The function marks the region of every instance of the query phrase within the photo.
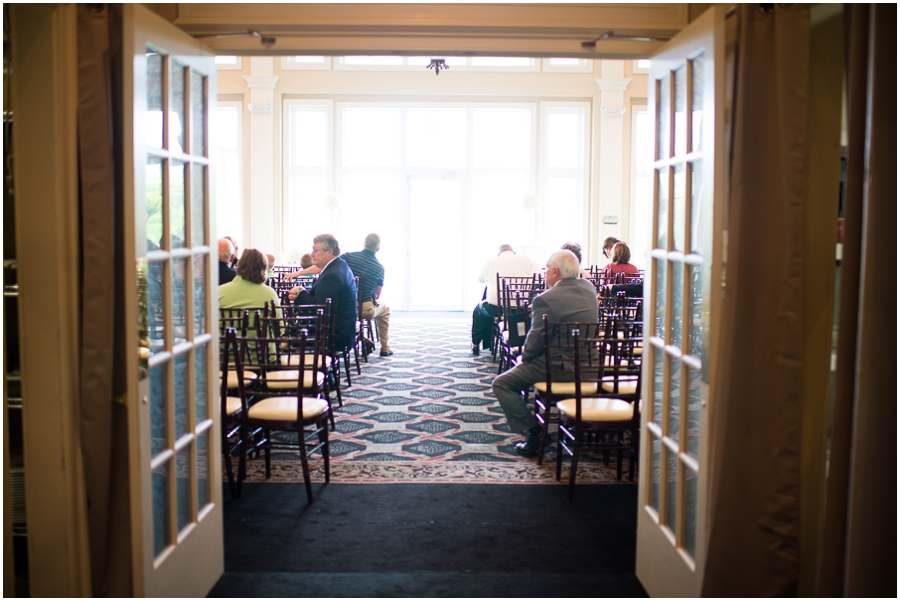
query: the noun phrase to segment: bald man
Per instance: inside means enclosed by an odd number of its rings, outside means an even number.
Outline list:
[[[231,263],[235,257],[235,249],[231,241],[227,238],[220,238],[218,241],[219,280],[219,285],[231,282],[237,274],[236,269],[230,266]]]

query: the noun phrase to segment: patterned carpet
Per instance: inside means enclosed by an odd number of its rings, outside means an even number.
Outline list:
[[[520,433],[512,434],[504,416],[491,391],[491,383],[498,370],[488,352],[474,358],[471,351],[469,318],[422,318],[404,317],[391,320],[391,345],[395,354],[387,359],[372,355],[368,363],[362,362],[362,376],[351,370],[352,387],[342,389],[343,408],[335,407],[336,431],[330,433],[332,483],[455,483],[540,484],[555,483],[555,447],[546,452],[543,465],[515,454],[514,444],[524,439]],[[578,465],[578,483],[616,483],[614,459],[608,467],[586,456]],[[273,454],[271,483],[303,481],[296,453]],[[263,463],[262,459],[248,461],[247,481],[265,482]],[[311,460],[314,481],[322,482],[322,459],[317,453]],[[568,481],[568,460],[564,458],[561,484]],[[280,433],[284,437],[296,439],[296,433]]]

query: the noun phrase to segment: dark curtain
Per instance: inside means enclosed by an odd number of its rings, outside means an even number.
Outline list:
[[[80,4],[78,8],[78,136],[80,199],[81,284],[80,423],[87,508],[92,591],[94,596],[131,596],[130,521],[125,407],[114,401],[125,394],[120,362],[122,356],[121,287],[117,283],[122,269],[121,236],[121,145],[121,95],[121,8],[100,4]]]
[[[734,114],[734,134],[728,232],[728,258],[723,302],[721,340],[711,442],[709,536],[701,595],[723,597],[796,596],[799,572],[800,474],[804,347],[805,231],[808,196],[807,154],[810,26],[809,5],[738,5],[738,50]]]
[[[819,566],[818,595],[826,597],[897,597],[896,511],[896,450],[897,395],[896,386],[897,193],[896,4],[853,4],[844,6],[846,57],[848,152],[844,210],[844,235],[838,330],[838,351],[831,452],[826,495],[825,525]]]

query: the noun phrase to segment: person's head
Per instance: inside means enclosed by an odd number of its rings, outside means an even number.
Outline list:
[[[364,248],[374,253],[378,252],[380,249],[380,236],[375,233],[371,233],[365,238]]]
[[[276,259],[274,254],[270,253],[266,253],[265,255],[267,262],[267,269],[270,270],[275,266]]]
[[[555,286],[558,281],[571,278],[578,278],[580,271],[580,267],[577,258],[573,252],[569,250],[563,249],[552,254],[548,260],[546,267],[546,274],[545,276],[548,289]]]
[[[241,276],[244,280],[259,284],[266,282],[268,265],[266,257],[261,251],[251,248],[245,249],[237,265],[237,275]]]
[[[239,246],[235,239],[231,236],[224,236],[223,238],[231,242],[231,243],[233,247],[233,254],[237,255],[239,251]]]
[[[579,264],[580,265],[582,261],[582,250],[580,244],[573,242],[565,242],[561,247],[561,249],[568,250],[575,254]]]
[[[612,262],[616,264],[626,264],[630,262],[631,255],[630,250],[626,243],[622,242],[618,242],[612,247],[611,258]]]
[[[314,265],[322,269],[332,260],[336,257],[340,255],[340,250],[338,242],[334,236],[330,234],[320,234],[314,238],[313,245],[313,249],[311,253],[312,260]]]
[[[615,244],[620,241],[616,237],[610,236],[605,239],[603,245],[603,255],[608,258],[611,258],[611,250]]]
[[[234,247],[231,241],[227,238],[222,238],[218,240],[218,260],[226,263],[231,261],[234,255]]]
[[[301,256],[300,262],[301,268],[305,269],[313,265],[313,261],[311,255],[308,253],[306,253]]]
[[[503,253],[507,251],[511,252],[515,252],[512,246],[508,244],[503,244],[499,247],[498,254],[498,255]]]

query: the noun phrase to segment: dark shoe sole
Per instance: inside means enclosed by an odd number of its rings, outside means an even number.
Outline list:
[[[391,351],[381,351],[379,354],[380,357],[388,357],[393,355],[394,353]]]

